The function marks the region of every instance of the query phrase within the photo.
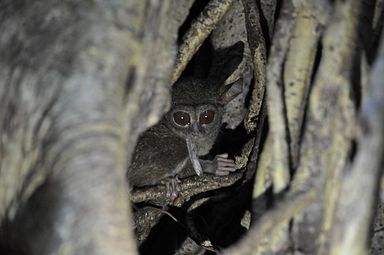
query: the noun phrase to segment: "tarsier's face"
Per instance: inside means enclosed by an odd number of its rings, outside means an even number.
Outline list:
[[[177,134],[183,138],[189,137],[194,140],[198,140],[203,139],[207,137],[216,136],[220,126],[221,121],[221,117],[218,110],[216,106],[208,104],[193,106],[176,106],[168,113],[172,123],[173,129]]]

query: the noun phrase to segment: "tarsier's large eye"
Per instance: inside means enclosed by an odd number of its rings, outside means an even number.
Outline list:
[[[214,119],[214,111],[210,110],[207,110],[200,114],[199,121],[202,124],[207,124],[211,123]]]
[[[173,119],[175,123],[181,126],[185,126],[189,124],[190,124],[190,117],[188,113],[180,111],[173,113]]]

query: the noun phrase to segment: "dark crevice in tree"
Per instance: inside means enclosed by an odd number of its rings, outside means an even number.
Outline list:
[[[246,229],[239,224],[241,220],[245,210],[250,210],[251,206],[251,190],[253,185],[252,180],[244,185],[240,185],[241,182],[235,184],[230,187],[199,194],[193,197],[180,208],[176,207],[170,207],[168,211],[173,216],[179,221],[177,223],[167,215],[162,216],[158,223],[152,229],[147,239],[140,247],[141,254],[151,254],[155,253],[164,254],[171,254],[180,247],[187,237],[192,238],[196,243],[201,244],[206,240],[210,240],[215,248],[219,250],[228,246],[240,238],[244,234]],[[204,200],[206,198],[210,198],[197,208],[191,210],[191,206],[200,200]]]
[[[214,50],[211,44],[209,38],[208,40],[207,38],[188,64],[182,74],[182,77],[186,77],[191,76],[203,79],[207,78],[210,69],[212,64],[212,60],[214,55]]]
[[[252,137],[253,139],[253,134],[247,134],[247,133],[243,125],[241,124],[235,129],[233,130],[224,128],[225,124],[224,124],[222,128],[216,143],[214,145],[210,152],[210,154],[215,155],[225,153],[229,153],[230,156],[233,157],[240,152],[245,143],[249,141]]]
[[[276,2],[276,9],[274,15],[274,21],[278,21],[281,13],[281,11],[283,4],[284,1],[279,0],[277,1]],[[275,26],[272,31],[273,31],[271,40],[273,39],[275,30]],[[269,50],[268,51],[269,53]],[[268,55],[269,57],[269,54]]]
[[[362,85],[361,83],[362,79],[361,74],[362,50],[360,46],[356,44],[356,49],[353,56],[352,57],[353,64],[351,74],[350,72],[351,77],[351,79],[350,77],[352,89],[350,90],[351,94],[352,101],[353,101],[357,111],[358,110],[359,110],[361,105],[362,91]]]
[[[288,120],[287,108],[287,104],[286,100],[282,100],[282,102],[283,110],[282,108],[285,125],[285,139],[287,144],[291,144],[291,135],[290,137],[291,130],[289,129]],[[279,85],[281,89],[281,98],[284,98],[286,93],[286,87],[289,85],[284,83],[284,79],[285,69],[286,65],[285,65],[287,58],[287,52],[286,52],[281,63],[281,69],[280,78],[281,82]],[[288,166],[289,175],[292,177],[294,173],[293,160],[291,156],[289,156],[288,159]],[[292,155],[292,150],[291,146],[288,146],[288,155]],[[289,39],[288,42],[290,41]]]
[[[359,37],[361,46],[366,53],[368,63],[370,66],[373,62],[377,53],[378,48],[382,30],[383,26],[384,16],[383,8],[379,14],[378,12],[378,17],[375,17],[375,9],[377,6],[378,0],[369,0],[364,2],[362,6],[361,19],[358,30],[359,32]],[[377,19],[377,23],[374,25],[374,19]],[[376,27],[373,26],[376,25]]]
[[[140,245],[139,250],[141,255],[161,254],[168,255],[166,254],[172,255],[181,246],[183,242],[187,237],[187,232],[184,226],[179,223],[175,221],[167,215],[163,215],[159,221],[152,229],[147,239]],[[183,213],[185,214],[184,210],[176,207],[173,211],[172,207],[169,211],[172,215],[178,219],[181,219]]]
[[[256,4],[259,11],[260,17],[260,23],[265,42],[266,50],[266,56],[268,57],[271,44],[271,39],[273,39],[269,37],[270,31],[274,31],[272,27],[268,27],[268,24],[265,15],[262,10],[261,6],[260,1],[256,1]],[[278,7],[276,11],[279,11]],[[280,2],[279,0],[278,2]]]
[[[316,53],[313,66],[313,70],[311,75],[309,89],[308,87],[308,92],[306,96],[305,101],[306,102],[309,102],[309,100],[316,76],[318,72],[322,57],[323,47],[322,40],[320,39],[317,45],[316,49]],[[299,139],[299,144],[301,145],[306,128],[307,119],[308,115],[308,110],[309,106],[308,103],[306,103],[304,107],[303,118],[303,124],[301,127]],[[293,179],[296,172],[294,170],[292,177]],[[300,159],[300,154],[298,159],[299,161]]]

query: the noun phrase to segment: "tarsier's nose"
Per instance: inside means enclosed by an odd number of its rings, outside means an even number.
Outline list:
[[[191,134],[193,138],[197,138],[198,137],[200,132],[199,133],[199,128],[197,123],[196,122],[192,124],[192,127]]]

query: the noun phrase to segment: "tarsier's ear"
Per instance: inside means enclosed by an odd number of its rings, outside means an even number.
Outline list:
[[[220,104],[224,105],[226,104],[242,93],[243,89],[243,79],[240,79],[229,85],[222,86],[220,90],[220,98],[219,100]]]
[[[241,40],[235,44],[227,48],[220,49],[215,51],[213,59],[211,68],[207,79],[216,84],[221,85],[225,82],[230,75],[235,71],[241,62],[243,58],[244,44]]]

